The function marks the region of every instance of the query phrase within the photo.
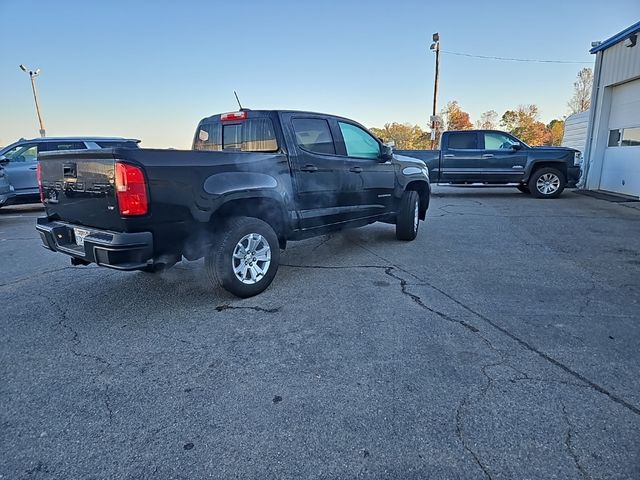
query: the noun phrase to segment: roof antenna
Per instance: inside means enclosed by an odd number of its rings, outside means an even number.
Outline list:
[[[243,108],[241,104],[237,94],[235,90],[234,89],[234,94],[238,104],[241,111],[243,110]]]

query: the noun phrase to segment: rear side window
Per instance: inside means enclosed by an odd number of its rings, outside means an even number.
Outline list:
[[[461,149],[465,150],[472,149],[478,149],[478,140],[476,132],[465,132],[463,133],[453,133],[449,134],[448,147],[450,149]]]
[[[274,152],[278,150],[278,146],[272,121],[268,118],[248,119],[238,123],[224,124],[217,122],[200,125],[194,142],[194,150],[211,151],[227,150],[249,152]]]
[[[82,142],[45,142],[38,145],[38,151],[41,152],[61,151],[72,150],[77,150],[86,149],[86,145]]]
[[[324,119],[309,119],[297,118],[292,120],[295,135],[297,144],[304,149],[311,152],[323,154],[335,154],[336,152],[333,139],[328,122]]]

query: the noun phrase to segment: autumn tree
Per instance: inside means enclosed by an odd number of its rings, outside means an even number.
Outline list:
[[[539,111],[536,105],[520,105],[517,110],[506,111],[501,118],[501,125],[510,133],[531,145],[544,145],[547,138],[547,130],[545,124],[539,121]]]
[[[473,124],[471,123],[469,114],[461,109],[457,101],[451,101],[447,103],[447,105],[441,112],[442,119],[447,130],[464,130],[473,129]]]
[[[498,113],[494,110],[490,110],[481,114],[481,119],[476,121],[476,128],[478,129],[489,130],[496,129],[498,124]]]
[[[562,120],[553,119],[546,127],[547,132],[547,136],[545,144],[552,146],[557,146],[561,145],[564,133],[564,126],[565,122]]]
[[[593,72],[591,68],[584,68],[577,73],[577,78],[574,84],[574,94],[568,104],[571,114],[588,111],[591,103],[591,95],[593,83]]]
[[[428,149],[430,145],[430,140],[428,134],[423,131],[418,125],[412,125],[408,123],[398,123],[394,122],[385,124],[383,128],[370,128],[370,131],[385,142],[392,140],[395,142],[395,148],[400,149]]]

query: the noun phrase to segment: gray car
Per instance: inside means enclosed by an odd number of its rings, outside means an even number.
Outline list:
[[[115,137],[46,137],[27,140],[23,139],[0,149],[0,165],[4,166],[5,178],[13,188],[16,202],[22,203],[39,202],[39,193],[36,171],[38,154],[43,152],[110,148],[121,147],[137,148],[140,140]],[[2,184],[4,180],[0,179],[0,207],[9,201],[9,197],[5,201]],[[8,190],[5,195],[9,196]]]
[[[15,197],[14,188],[9,182],[8,178],[3,167],[0,164],[0,207],[13,203]]]

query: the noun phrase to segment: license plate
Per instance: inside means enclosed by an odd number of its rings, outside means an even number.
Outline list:
[[[83,229],[77,228],[73,229],[74,233],[75,241],[78,246],[84,246],[84,241],[85,237],[91,233],[90,231]]]

